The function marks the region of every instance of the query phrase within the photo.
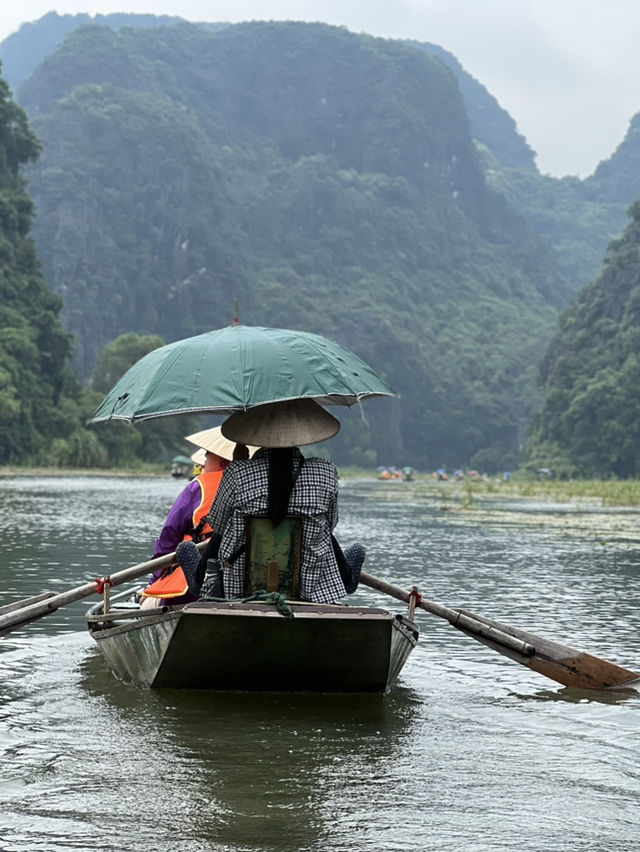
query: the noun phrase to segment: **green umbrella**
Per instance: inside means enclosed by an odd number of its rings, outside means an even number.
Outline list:
[[[190,413],[226,414],[265,403],[310,397],[320,404],[352,405],[364,398],[375,396],[394,396],[393,391],[368,365],[346,348],[319,335],[292,330],[234,325],[172,343],[148,353],[129,369],[107,395],[90,422],[119,419],[131,422],[175,414]]]

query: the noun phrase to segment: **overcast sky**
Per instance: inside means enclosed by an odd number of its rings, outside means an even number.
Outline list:
[[[345,26],[352,31],[394,38],[408,38],[435,43],[453,53],[467,70],[484,84],[516,121],[518,128],[538,155],[539,170],[557,176],[571,175],[588,176],[601,160],[609,157],[624,137],[631,117],[640,110],[640,0],[19,0],[0,0],[0,41],[24,24],[54,10],[60,14],[128,12],[177,15],[192,21],[294,20],[319,21]]]

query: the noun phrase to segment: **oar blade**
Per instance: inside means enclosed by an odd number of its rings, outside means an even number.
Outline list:
[[[488,638],[459,627],[463,632],[504,655],[565,686],[599,690],[628,688],[640,690],[640,674],[627,669],[593,655],[529,632],[465,610],[459,610],[465,615],[475,620],[493,627],[534,647],[534,653],[529,656],[525,656],[492,641]]]

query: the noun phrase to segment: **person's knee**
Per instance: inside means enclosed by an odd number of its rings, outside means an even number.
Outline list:
[[[363,565],[366,555],[366,551],[363,545],[357,542],[348,547],[345,552],[345,557],[352,568],[359,568]]]
[[[176,562],[182,567],[190,593],[198,597],[204,578],[204,570],[202,570],[200,554],[195,544],[191,541],[182,541],[176,549]]]
[[[349,579],[345,584],[345,589],[348,595],[355,592],[359,583],[361,569],[365,559],[366,553],[364,546],[359,543],[354,543],[344,551],[345,558],[350,570],[351,575]]]

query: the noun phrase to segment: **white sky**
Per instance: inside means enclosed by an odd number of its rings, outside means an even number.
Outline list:
[[[516,121],[518,128],[538,155],[539,170],[557,176],[591,174],[600,160],[608,158],[625,136],[631,116],[640,111],[640,0],[22,0],[18,3],[2,0],[0,8],[0,40],[52,10],[60,14],[128,12],[177,15],[192,21],[292,20],[321,21],[384,37],[408,38],[435,43],[454,54],[465,68],[485,86]]]

